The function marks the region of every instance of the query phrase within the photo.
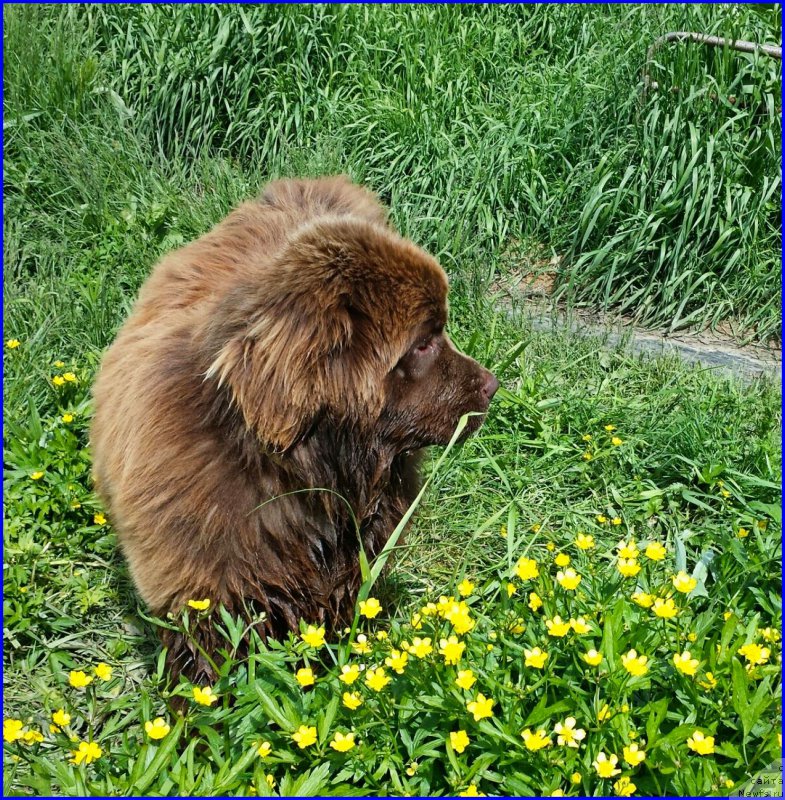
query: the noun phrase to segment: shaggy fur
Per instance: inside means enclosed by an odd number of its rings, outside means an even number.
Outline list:
[[[367,557],[376,557],[416,493],[418,449],[448,442],[462,413],[485,412],[498,385],[491,373],[454,349],[444,332],[448,280],[434,259],[392,230],[374,195],[342,178],[272,182],[258,200],[243,204],[205,236],[163,258],[144,285],[132,313],[107,352],[94,389],[95,413],[92,436],[96,485],[110,513],[137,589],[155,615],[179,611],[189,599],[206,598],[248,618],[262,617],[261,633],[278,637],[297,627],[300,618],[334,628],[350,621],[360,581],[357,523]],[[199,681],[213,678],[211,667],[191,642],[165,631],[170,672]],[[209,654],[219,645],[208,616],[194,633]],[[474,416],[466,434],[482,422]]]

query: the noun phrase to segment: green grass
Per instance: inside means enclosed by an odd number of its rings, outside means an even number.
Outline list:
[[[266,793],[270,773],[280,794],[344,792],[447,794],[475,785],[484,793],[613,792],[591,765],[599,750],[620,756],[635,735],[648,752],[643,765],[623,768],[641,794],[720,794],[780,757],[780,642],[766,642],[762,630],[781,627],[780,388],[762,380],[744,385],[670,359],[642,360],[597,341],[535,331],[517,309],[501,314],[487,291],[495,276],[553,252],[562,255],[559,291],[570,301],[623,308],[646,321],[678,326],[733,318],[759,339],[774,336],[779,324],[779,115],[779,63],[676,46],[661,51],[651,72],[661,89],[640,105],[637,83],[647,45],[664,30],[691,29],[763,39],[780,37],[768,10],[697,7],[613,8],[155,8],[111,6],[88,8],[5,7],[4,339],[19,338],[19,348],[4,348],[4,568],[5,718],[18,719],[45,741],[5,745],[5,794],[229,794]],[[380,192],[402,230],[438,255],[452,277],[450,333],[460,346],[496,371],[503,387],[481,432],[448,456],[435,476],[391,572],[372,589],[385,611],[363,629],[390,631],[361,662],[383,663],[392,644],[427,634],[437,641],[451,629],[441,618],[413,632],[409,616],[468,576],[477,586],[468,600],[476,627],[463,638],[479,684],[464,697],[438,653],[404,671],[380,695],[359,682],[367,703],[352,715],[342,705],[333,659],[349,658],[347,641],[315,654],[298,641],[257,651],[247,663],[227,662],[214,709],[194,706],[182,721],[168,711],[153,623],[146,619],[90,486],[89,386],[99,361],[151,266],[162,253],[199,235],[273,176],[343,171]],[[629,599],[636,584],[655,593],[672,591],[670,576],[682,566],[700,580],[675,621],[659,623]],[[520,734],[525,727],[552,727],[571,713],[588,735],[582,749],[527,751]],[[628,537],[665,544],[667,557],[623,581],[616,568],[616,544]],[[99,743],[105,754],[91,765],[71,766],[67,735],[48,732],[52,713],[62,707],[71,713],[69,733]],[[585,615],[592,633],[548,638],[542,617]],[[68,673],[104,661],[113,667],[113,679],[79,690],[68,686]],[[564,549],[583,579],[574,594],[557,586],[552,557]],[[495,699],[495,717],[475,723],[464,704],[478,690]],[[619,661],[630,647],[650,656],[650,674],[632,680]],[[753,641],[771,648],[769,662],[747,671],[738,647]],[[303,693],[292,676],[303,655],[315,666],[317,688]],[[686,744],[695,729],[716,736],[716,754],[698,757]],[[671,658],[686,648],[701,662],[695,679],[675,673]],[[301,723],[318,727],[319,742],[301,751],[289,737]],[[534,582],[509,577],[524,552],[541,566]],[[336,731],[356,730],[359,746],[343,755],[328,746]],[[523,650],[537,645],[550,652],[543,671],[523,666]],[[172,730],[157,743],[144,734],[144,722],[163,715]],[[605,655],[598,681],[579,658],[592,645]],[[462,728],[472,740],[464,754],[447,747],[448,732]],[[588,558],[573,546],[578,531],[593,534],[598,545]],[[251,743],[269,739],[274,752],[263,762]],[[541,593],[544,611],[528,608],[529,591]],[[703,691],[707,670],[717,678],[716,690]],[[71,372],[76,379],[55,387],[51,378]],[[596,718],[605,702],[613,715],[605,724]]]

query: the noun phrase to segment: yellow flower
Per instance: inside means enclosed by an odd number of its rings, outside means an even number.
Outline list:
[[[94,668],[95,675],[102,681],[107,682],[111,680],[112,676],[113,668],[109,665],[103,662],[99,662]]]
[[[650,608],[654,603],[654,597],[650,594],[641,591],[637,591],[632,594],[631,598],[635,603],[644,608]]]
[[[565,567],[569,565],[571,560],[569,555],[565,553],[558,553],[554,560],[555,564],[560,567]]]
[[[581,437],[583,442],[588,442],[592,441],[593,437],[591,434],[585,434]]]
[[[301,725],[295,733],[293,733],[291,737],[300,749],[304,749],[314,744],[317,739],[317,727]]]
[[[475,621],[471,618],[469,606],[463,601],[457,602],[453,601],[446,604],[442,613],[443,617],[452,624],[455,631],[460,635],[469,632],[475,625]]]
[[[360,612],[361,616],[364,616],[369,619],[373,619],[381,612],[382,608],[380,602],[375,598],[369,598],[366,600],[360,602]]]
[[[672,581],[674,588],[678,591],[686,594],[691,592],[697,585],[697,580],[681,571],[675,576],[673,576]]]
[[[381,691],[391,680],[391,677],[387,676],[382,668],[375,669],[371,668],[366,671],[365,682],[370,688],[377,692]]]
[[[304,688],[315,684],[315,678],[312,669],[307,667],[298,669],[295,675],[297,682]]]
[[[730,610],[726,610],[723,614],[723,618],[726,622],[733,614],[734,613]]]
[[[603,658],[602,654],[599,653],[593,648],[586,652],[582,657],[585,662],[591,666],[598,666],[602,662]]]
[[[630,767],[634,768],[644,761],[646,758],[646,753],[644,750],[640,749],[638,743],[633,743],[623,748],[623,757]]]
[[[421,638],[415,636],[410,647],[410,652],[418,658],[424,658],[430,654],[433,650],[431,637]]]
[[[655,599],[652,608],[652,612],[658,617],[666,619],[670,619],[674,617],[679,613],[673,599],[669,597],[664,599],[660,598]]]
[[[541,528],[541,524],[539,523],[535,523],[531,525],[530,530],[535,533],[538,533]]]
[[[614,754],[608,755],[602,750],[593,762],[593,766],[600,778],[610,778],[620,773],[622,771],[616,768],[618,761],[618,757]]]
[[[535,647],[532,649],[524,649],[525,659],[525,666],[539,669],[543,668],[549,656],[547,652],[542,651],[539,647]]]
[[[571,783],[576,784],[576,785],[581,783],[582,781],[582,777],[580,773],[576,772],[575,772],[571,774],[570,779]]]
[[[569,632],[570,628],[569,622],[564,622],[558,614],[551,619],[546,619],[545,624],[548,631],[548,635],[555,637],[563,637]]]
[[[457,587],[460,596],[465,597],[471,595],[475,587],[474,583],[467,579],[464,579]]]
[[[593,454],[589,451],[585,451],[582,455],[582,459],[586,461],[589,461],[593,459]]]
[[[469,744],[470,740],[465,730],[459,730],[450,733],[449,738],[452,748],[459,754],[463,752]]]
[[[362,696],[355,692],[344,692],[342,696],[342,701],[345,706],[351,710],[356,710],[363,702]]]
[[[43,477],[44,473],[43,471],[34,471],[30,476],[32,480],[39,480]]]
[[[626,776],[623,776],[614,783],[614,790],[618,796],[627,797],[631,796],[636,791],[637,787],[634,783],[632,783],[630,778]]]
[[[75,419],[73,415],[69,413],[66,413],[61,416],[61,420],[62,422],[67,424],[71,423]]]
[[[604,515],[601,514],[596,516],[597,523],[604,524],[608,522],[608,518]]]
[[[648,672],[648,657],[644,655],[638,655],[636,649],[632,649],[621,657],[622,664],[629,673],[634,676],[642,676]]]
[[[552,740],[547,735],[545,729],[540,729],[535,732],[533,732],[528,728],[523,731],[521,735],[524,741],[526,748],[531,751],[537,751],[546,747],[552,744]]]
[[[71,717],[62,707],[52,714],[52,719],[56,726],[61,727],[61,728],[70,725]]]
[[[99,745],[95,742],[81,741],[77,750],[72,752],[72,756],[71,763],[78,765],[84,763],[89,764],[101,757],[103,752]]]
[[[268,741],[263,741],[258,743],[257,744],[257,752],[258,756],[264,759],[271,753],[272,749],[272,744]]]
[[[468,788],[464,792],[460,792],[458,796],[465,797],[481,797],[486,796],[485,793],[479,792],[475,784],[471,783]]]
[[[476,681],[473,671],[469,669],[470,670],[459,670],[455,682],[459,687],[465,690],[470,690]]]
[[[622,539],[617,546],[618,555],[620,559],[636,559],[639,554],[636,542],[632,539],[628,542]]]
[[[508,597],[510,597],[514,595],[517,591],[517,590],[514,584],[508,582],[506,586]]]
[[[717,681],[712,672],[706,672],[705,677],[706,681],[700,681],[699,684],[701,687],[710,691],[716,688]]]
[[[604,430],[608,432],[612,432],[612,431],[616,430],[616,426],[609,424],[604,426]]]
[[[529,595],[529,600],[528,605],[531,610],[535,612],[543,606],[543,601],[536,592],[531,592]]]
[[[65,363],[61,360],[58,360],[54,362],[53,366],[56,368],[60,369],[64,367]]]
[[[456,636],[452,635],[447,639],[441,639],[439,652],[444,658],[445,664],[450,665],[454,665],[459,662],[465,649],[465,644],[459,641]]]
[[[518,635],[524,632],[526,626],[525,626],[521,617],[517,617],[515,621],[510,630],[514,634]]]
[[[575,543],[578,548],[582,550],[587,550],[593,548],[595,545],[595,543],[593,535],[587,535],[583,533],[578,533],[576,537]]]
[[[569,622],[573,632],[579,635],[583,635],[589,633],[591,629],[589,625],[586,621],[584,617],[579,617],[576,619],[571,618]]]
[[[735,784],[733,780],[729,778],[724,780],[724,784],[725,788],[729,788],[727,789],[733,788]]]
[[[171,729],[164,719],[159,717],[151,721],[146,721],[144,726],[146,734],[152,739],[159,740],[165,737],[169,733]]]
[[[608,720],[611,716],[610,709],[606,702],[598,712],[597,717],[598,722],[603,722]]]
[[[407,664],[409,657],[407,653],[396,650],[392,650],[389,657],[385,658],[385,664],[395,672],[398,674],[403,674]]]
[[[622,523],[622,518],[621,518],[617,516],[617,517],[612,518],[611,523],[612,525],[617,526],[621,525]]]
[[[94,514],[94,524],[101,526],[106,523],[106,519],[103,513],[98,513]]]
[[[28,730],[21,736],[25,744],[30,745],[42,742],[44,738],[43,734],[39,731],[33,730]]]
[[[558,570],[556,577],[557,581],[566,591],[574,591],[580,583],[582,578],[571,568],[564,570],[564,572]]]
[[[557,722],[554,727],[554,731],[557,735],[557,744],[561,746],[566,746],[574,748],[578,748],[581,741],[586,737],[586,731],[583,729],[576,728],[576,719],[573,717],[568,717],[562,722]]]
[[[368,642],[366,634],[357,634],[356,641],[352,645],[352,650],[357,654],[367,654],[371,652],[371,648]]]
[[[203,688],[196,686],[192,687],[193,698],[199,705],[210,706],[218,701],[218,696],[214,694],[212,688],[208,686]]]
[[[527,557],[521,556],[515,566],[515,574],[522,580],[527,580],[537,578],[539,575],[539,570],[536,561]]]
[[[276,782],[274,776],[271,774],[265,774],[265,780],[268,786],[271,790],[275,788]]]
[[[344,735],[340,732],[336,732],[333,739],[330,743],[330,747],[339,752],[346,752],[354,747],[355,747],[355,732],[350,732]]]
[[[318,648],[325,644],[325,630],[324,626],[317,627],[313,625],[308,625],[305,632],[300,635],[302,639],[309,647]]]
[[[55,375],[52,379],[52,382],[55,386],[60,387],[64,385],[65,381],[63,377],[59,375]]]
[[[207,598],[200,600],[194,600],[192,599],[187,601],[187,605],[191,608],[196,610],[201,611],[207,610],[210,606],[211,602],[209,598]],[[99,523],[96,519],[97,524],[103,524],[105,521],[102,514],[101,516],[103,521]]]
[[[467,703],[467,710],[473,714],[475,722],[487,717],[492,717],[493,715],[492,707],[495,701],[491,698],[486,698],[482,693],[478,693],[475,699]]]
[[[689,676],[692,676],[696,674],[699,664],[698,660],[691,657],[690,651],[686,650],[681,654],[674,654],[673,658],[673,662],[676,668],[681,672]]]
[[[348,685],[353,684],[358,678],[360,674],[360,668],[358,664],[346,664],[341,669],[341,674],[338,676],[339,680]]]
[[[83,688],[89,685],[93,681],[93,677],[88,675],[83,671],[72,670],[69,674],[69,684],[75,688]]]
[[[700,755],[709,755],[714,753],[715,749],[715,740],[713,736],[705,736],[700,730],[695,730],[692,736],[688,738],[687,743],[689,748]]]
[[[774,643],[778,641],[781,637],[780,632],[775,628],[770,627],[766,627],[758,630],[758,632],[766,642]]]
[[[507,528],[506,525],[502,525],[500,529],[500,535],[502,538],[506,538],[508,534]]]
[[[739,648],[737,652],[745,658],[750,666],[761,664],[765,664],[770,659],[770,649],[767,647],[762,647],[755,643],[750,643]]]
[[[641,568],[636,559],[632,558],[629,559],[619,558],[617,565],[617,568],[621,575],[625,577],[634,577],[640,572]]]
[[[77,376],[72,372],[65,372],[62,377],[64,381],[73,383],[77,382]]]
[[[645,552],[645,556],[651,560],[658,561],[663,560],[667,553],[666,549],[660,542],[652,542],[647,545]]]
[[[19,347],[21,343],[19,339],[13,338],[6,341],[6,347],[13,350]]]
[[[23,737],[22,730],[24,724],[20,719],[4,719],[4,741],[9,742],[13,742]]]
[[[412,616],[410,622],[411,626],[416,630],[420,630],[422,627],[423,614],[419,612],[415,612]]]
[[[749,530],[741,526],[738,530],[736,535],[740,538],[745,538],[749,536]]]
[[[617,436],[613,436],[615,437],[612,437],[611,442],[614,446],[619,446],[623,444],[623,440]]]

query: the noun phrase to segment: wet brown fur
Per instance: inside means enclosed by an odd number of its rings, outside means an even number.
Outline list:
[[[350,620],[360,581],[356,519],[368,558],[377,555],[416,493],[418,452],[424,446],[448,441],[461,413],[486,410],[496,384],[489,372],[455,350],[441,329],[446,320],[447,277],[434,259],[392,230],[376,197],[342,177],[272,182],[259,199],[242,204],[205,236],[163,258],[144,285],[132,313],[107,352],[94,389],[96,411],[92,432],[96,485],[110,513],[137,589],[155,615],[179,611],[189,599],[206,598],[244,616],[265,614],[261,633],[278,637],[297,627],[299,618],[333,628]],[[190,640],[165,631],[170,673],[197,681],[213,679],[213,669]],[[219,644],[208,618],[195,633],[201,647],[211,654]]]

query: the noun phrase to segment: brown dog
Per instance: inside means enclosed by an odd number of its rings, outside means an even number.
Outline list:
[[[95,407],[92,441],[97,488],[109,510],[137,589],[155,615],[177,612],[191,599],[208,598],[237,614],[264,616],[261,633],[278,637],[297,629],[299,618],[333,628],[350,622],[360,581],[358,529],[369,560],[379,553],[417,491],[417,451],[427,445],[447,443],[464,412],[485,412],[498,384],[492,374],[455,349],[445,334],[447,277],[434,259],[392,230],[374,195],[340,177],[315,180],[284,180],[270,184],[260,199],[242,204],[208,234],[164,258],[146,282],[133,311],[106,354],[94,389]],[[169,670],[175,679],[182,672],[193,681],[212,680],[213,670],[192,642],[166,631]],[[211,654],[221,645],[207,618],[195,632],[200,648]],[[482,422],[471,416],[467,434]]]

